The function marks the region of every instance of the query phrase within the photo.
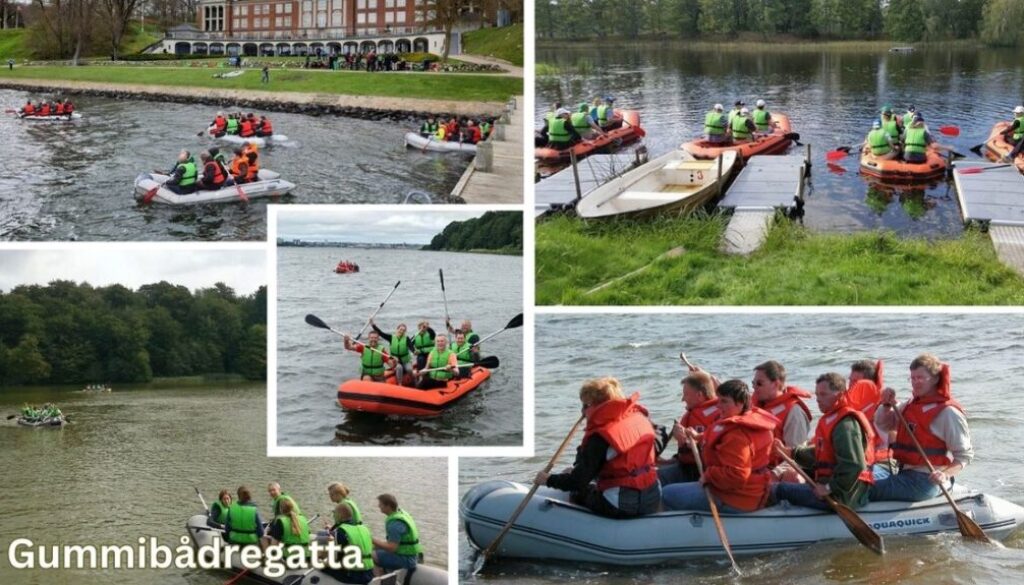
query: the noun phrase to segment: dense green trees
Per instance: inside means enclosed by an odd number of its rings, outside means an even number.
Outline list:
[[[239,373],[250,379],[266,379],[266,289],[241,297],[224,284],[195,291],[165,282],[146,285],[134,291],[118,284],[99,288],[67,281],[55,281],[46,286],[20,286],[7,293],[0,293],[0,385],[21,384],[81,384],[103,382],[147,382],[155,376],[175,376],[222,373]]]
[[[487,212],[480,217],[464,221],[452,222],[439,234],[432,239],[431,243],[423,247],[424,250],[447,250],[456,251],[483,250],[522,251],[522,214],[518,212]]]
[[[538,38],[582,39],[615,36],[630,39],[643,35],[652,35],[689,39],[701,35],[716,37],[755,33],[766,39],[782,34],[805,38],[842,39],[880,39],[883,34],[894,41],[909,42],[924,40],[933,41],[963,38],[979,38],[992,44],[1016,44],[1024,25],[1024,3],[1019,0],[618,0],[537,0],[537,31]]]

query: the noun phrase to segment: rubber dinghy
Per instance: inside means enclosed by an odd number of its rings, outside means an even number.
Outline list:
[[[261,137],[255,136],[244,138],[237,135],[226,134],[218,137],[213,135],[213,126],[206,130],[208,136],[222,142],[232,144],[241,145],[250,142],[261,148],[269,144],[280,144],[290,140],[287,136],[280,134],[273,134],[268,137]]]
[[[395,415],[421,417],[432,417],[441,415],[450,407],[464,397],[490,377],[490,369],[478,366],[471,368],[470,377],[449,381],[445,389],[424,390],[395,384],[393,376],[386,382],[377,382],[357,380],[348,380],[340,385],[337,392],[338,405],[347,410],[384,415]]]
[[[618,565],[643,565],[703,557],[719,557],[725,555],[710,512],[673,511],[625,520],[604,518],[568,501],[568,493],[541,486],[500,544],[498,553],[503,556],[532,559],[546,559]],[[758,554],[806,547],[820,541],[846,540],[855,545],[857,541],[836,514],[790,505],[778,505],[748,514],[720,514],[734,554]],[[460,500],[460,516],[471,544],[481,550],[488,546],[526,495],[529,486],[507,481],[493,480],[474,486]],[[958,533],[957,519],[944,497],[920,502],[875,502],[857,511],[880,535]],[[971,517],[993,538],[1005,538],[1024,522],[1024,508],[1000,498],[972,491],[957,485],[951,491],[962,511]]]
[[[634,141],[639,138],[640,118],[639,112],[632,110],[617,110],[604,135],[597,135],[576,144],[570,148],[558,149],[548,146],[535,148],[535,158],[544,163],[550,163],[568,162],[570,158],[570,151],[574,152],[578,160],[592,153],[609,146],[617,147]]]
[[[23,120],[34,121],[66,122],[81,119],[82,115],[77,112],[73,112],[70,116],[66,115],[51,115],[47,116],[33,115],[27,116],[19,114],[19,118]]]
[[[64,416],[57,416],[38,419],[28,419],[23,416],[19,416],[17,419],[17,424],[23,426],[32,427],[55,428],[60,428],[69,423]]]
[[[775,127],[770,135],[758,137],[755,141],[751,141],[721,145],[707,142],[703,137],[682,144],[681,148],[692,154],[699,159],[713,159],[726,151],[735,151],[745,161],[752,156],[758,155],[779,154],[786,152],[794,138],[800,138],[791,132],[791,123],[787,115],[779,113],[771,112],[771,118],[775,123]]]
[[[1003,134],[1010,126],[1010,122],[999,122],[993,127],[985,144],[985,154],[987,158],[998,162],[1012,151],[1014,145],[1008,142],[1003,138]],[[1024,172],[1024,153],[1017,155],[1014,163],[1019,171]]]
[[[289,193],[296,185],[280,178],[279,173],[261,168],[258,172],[259,181],[226,187],[216,190],[204,190],[189,194],[178,194],[162,186],[171,177],[167,175],[155,173],[142,173],[135,179],[135,200],[142,202],[153,188],[158,188],[151,202],[173,205],[188,205],[213,203],[236,202],[241,200],[281,196]]]
[[[925,162],[919,163],[910,163],[900,160],[879,160],[871,152],[870,147],[865,146],[862,150],[860,161],[860,170],[865,175],[889,182],[911,182],[924,181],[941,178],[945,174],[948,167],[948,161],[934,147],[928,147]]]
[[[223,529],[208,526],[208,516],[200,514],[191,517],[187,522],[186,529],[196,549],[213,544],[214,537],[219,537],[223,543]],[[448,585],[448,574],[446,570],[431,565],[419,564],[407,581],[408,585]],[[272,577],[267,576],[262,568],[246,572],[246,578],[273,585],[281,585],[287,577],[305,575],[305,570],[286,570],[283,575]],[[313,570],[302,581],[303,585],[309,584],[326,585],[342,585],[343,582],[319,570]],[[370,585],[402,585],[406,577],[405,571],[401,570],[372,580]],[[232,558],[232,565],[240,571],[242,567],[235,554]]]
[[[441,152],[456,152],[470,154],[475,154],[477,150],[476,144],[465,142],[461,143],[457,141],[445,141],[423,136],[415,132],[409,132],[405,134],[405,143],[409,147],[425,150]]]

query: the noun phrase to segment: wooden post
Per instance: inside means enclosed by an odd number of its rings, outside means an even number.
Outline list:
[[[576,193],[576,202],[580,201],[582,198],[581,188],[577,165],[577,159],[574,150],[571,146],[569,151],[571,167],[573,172],[574,182]]]
[[[805,173],[808,174],[810,173],[811,163],[811,144],[807,142],[806,147],[805,164]]]
[[[474,166],[476,170],[483,172],[492,172],[493,168],[493,149],[494,145],[492,141],[488,140],[489,141],[483,141],[477,144],[477,152],[474,161]]]

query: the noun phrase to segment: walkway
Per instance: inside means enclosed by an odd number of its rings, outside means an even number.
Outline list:
[[[524,69],[509,62],[504,60],[491,57],[467,54],[453,55],[452,57],[461,61],[483,65],[494,65],[502,68],[507,75],[523,78],[524,74]]]
[[[523,203],[524,188],[523,129],[522,95],[511,99],[507,110],[509,121],[500,128],[496,127],[489,142],[478,144],[478,153],[472,164],[466,170],[452,192],[451,196],[460,197],[467,203],[474,204],[486,203],[517,204]],[[486,169],[486,159],[481,157],[480,150],[488,147],[493,149],[493,161],[490,169]],[[503,134],[503,139],[497,139],[498,134]],[[481,167],[487,170],[477,169]]]

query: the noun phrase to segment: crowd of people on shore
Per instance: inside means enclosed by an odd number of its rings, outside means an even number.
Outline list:
[[[372,329],[365,343],[357,342],[347,335],[344,339],[344,349],[360,354],[360,380],[386,382],[427,390],[446,387],[450,380],[470,377],[473,363],[480,360],[479,334],[475,333],[469,320],[464,320],[456,330],[449,319],[445,325],[452,338],[451,344],[446,334],[437,334],[427,321],[418,322],[416,334],[409,335],[406,324],[400,323],[391,334],[384,332],[370,319]]]
[[[197,162],[191,152],[183,149],[180,153],[174,166],[168,172],[156,171],[171,176],[162,186],[178,194],[191,194],[205,190],[218,190],[225,187],[255,182],[259,180],[259,156],[257,147],[251,141],[233,149],[234,158],[228,161],[227,156],[217,147],[202,151]]]
[[[227,135],[234,135],[242,138],[259,137],[268,137],[273,135],[272,123],[266,115],[262,115],[257,118],[252,112],[245,114],[238,112],[226,115],[222,112],[218,112],[208,130],[211,136],[218,138]]]
[[[376,496],[378,508],[385,516],[384,538],[374,538],[347,486],[341,482],[331,483],[327,488],[328,496],[333,506],[331,516],[323,522],[324,529],[316,532],[293,496],[285,493],[276,481],[266,487],[271,503],[270,520],[265,522],[253,498],[252,490],[245,486],[238,487],[235,499],[228,490],[221,490],[208,512],[208,525],[223,529],[225,542],[232,544],[258,546],[263,550],[273,546],[308,548],[315,538],[320,543],[333,541],[342,547],[355,546],[361,550],[362,556],[360,565],[353,569],[326,568],[323,572],[345,583],[367,584],[376,576],[401,569],[412,572],[422,560],[423,545],[416,523],[412,516],[400,507],[395,496],[387,493]],[[332,562],[340,567],[342,559],[340,555]]]
[[[936,497],[973,460],[974,452],[964,409],[952,396],[949,366],[927,352],[916,357],[909,366],[912,397],[899,403],[894,390],[883,385],[883,363],[866,360],[853,363],[847,376],[832,371],[818,375],[813,395],[821,415],[813,432],[809,392],[787,384],[787,372],[781,363],[770,361],[755,365],[752,388],[738,378],[722,382],[694,365],[682,380],[682,400],[687,410],[670,429],[654,425],[637,392],[627,398],[615,377],[586,381],[579,393],[588,426],[573,466],[561,474],[538,473],[536,483],[572,493],[572,500],[602,515],[617,518],[635,517],[663,510],[710,510],[706,487],[720,510],[746,514],[783,501],[810,508],[829,509],[825,496],[856,510],[871,501],[890,500],[914,502]],[[816,480],[806,484],[785,459],[790,458]],[[678,452],[665,458],[661,455],[674,438]]]
[[[453,117],[449,119],[441,118],[440,119],[430,116],[422,124],[419,130],[419,134],[432,140],[477,144],[479,142],[488,138],[493,130],[493,120],[488,118],[473,119],[465,117],[461,118]]]
[[[45,101],[39,102],[35,104],[30,100],[19,110],[19,115],[23,117],[31,116],[46,117],[65,117],[70,118],[75,110],[75,106],[68,98],[51,102]]]
[[[611,96],[594,97],[591,103],[581,102],[576,106],[575,112],[571,111],[560,102],[554,102],[550,110],[546,113],[543,127],[538,131],[536,146],[547,146],[558,149],[563,149],[621,126],[622,120],[615,115],[614,100]]]

